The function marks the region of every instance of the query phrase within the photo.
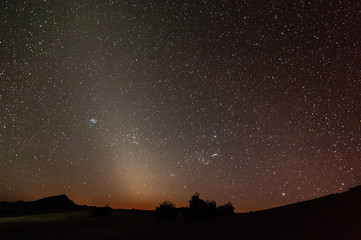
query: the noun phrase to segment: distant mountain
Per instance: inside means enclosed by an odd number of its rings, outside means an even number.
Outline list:
[[[0,217],[11,216],[25,215],[43,213],[59,212],[76,210],[85,208],[87,206],[80,206],[76,204],[72,201],[64,194],[62,195],[48,197],[34,201],[28,202],[21,201],[15,202],[0,202]]]
[[[36,207],[44,208],[49,209],[70,209],[78,207],[79,206],[72,201],[64,194],[62,195],[48,197],[34,201],[35,202],[29,202],[29,204],[31,204]]]

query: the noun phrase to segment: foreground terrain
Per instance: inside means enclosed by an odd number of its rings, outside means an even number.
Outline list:
[[[235,214],[231,216],[210,219],[198,222],[186,223],[179,218],[177,222],[172,225],[166,222],[158,223],[153,211],[137,211],[115,210],[112,216],[104,217],[92,217],[86,209],[69,212],[47,213],[35,215],[4,217],[0,219],[0,239],[135,239],[279,239],[345,239],[356,240],[361,239],[361,188],[357,187],[341,194],[336,194],[313,200],[253,213]]]

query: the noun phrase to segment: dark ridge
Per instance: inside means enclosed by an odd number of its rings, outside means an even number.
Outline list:
[[[64,194],[62,195],[48,197],[31,202],[28,203],[31,204],[36,207],[42,208],[53,209],[64,209],[75,208],[79,205],[77,205],[72,201]]]
[[[15,202],[0,202],[0,217],[5,217],[25,215],[37,214],[59,212],[70,211],[83,209],[87,206],[80,206],[76,204],[72,201],[64,194],[62,195],[48,197],[34,201],[28,202],[19,201]]]
[[[314,199],[296,203],[278,207],[264,210],[256,212],[254,213],[269,213],[280,212],[278,213],[287,212],[291,212],[304,211],[308,213],[308,214],[312,213],[317,214],[330,212],[329,213],[344,211],[351,207],[357,207],[361,208],[361,186],[351,187],[348,191],[340,193],[334,194],[330,194],[326,196]]]
[[[260,211],[239,214],[239,223],[247,230],[243,235],[244,239],[307,239],[330,239],[334,240],[345,239],[359,240],[361,235],[361,185],[342,193],[332,194],[311,200]],[[258,230],[261,229],[268,234],[266,238],[263,233]]]

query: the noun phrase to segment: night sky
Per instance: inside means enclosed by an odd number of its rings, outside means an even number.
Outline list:
[[[157,204],[165,200],[172,200],[178,206],[186,206],[191,195],[198,191],[203,199],[215,200],[219,204],[231,201],[239,212],[279,206],[344,191],[361,183],[361,4],[356,1],[282,1],[276,0],[210,1],[100,1],[3,0],[0,6],[0,201],[33,200],[52,195],[65,194],[76,203],[101,206],[108,204],[114,208],[154,209]]]

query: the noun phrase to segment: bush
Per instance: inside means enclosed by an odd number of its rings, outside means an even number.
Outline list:
[[[161,203],[160,204],[155,210],[156,216],[159,222],[165,221],[170,223],[172,225],[176,217],[176,209],[175,204],[169,201],[165,201]]]
[[[189,207],[187,211],[184,211],[184,217],[186,221],[193,221],[205,219],[210,218],[217,216],[217,209],[216,202],[207,200],[205,201],[199,198],[200,194],[199,193],[195,193],[191,198],[189,202]]]
[[[200,193],[195,193],[189,201],[189,208],[183,208],[179,209],[179,213],[183,216],[183,219],[188,222],[196,221],[211,218],[219,216],[230,215],[234,214],[234,210],[233,203],[229,202],[223,205],[217,207],[216,202],[207,200],[205,201],[200,198]],[[171,223],[173,222],[176,216],[176,208],[172,202],[165,201],[158,206],[155,211],[157,217],[159,221],[165,220]]]
[[[220,215],[230,215],[234,214],[234,207],[232,203],[230,202],[227,203],[218,207],[217,209]]]
[[[232,203],[230,202],[226,203],[225,205],[217,206],[215,201],[203,200],[199,198],[200,194],[199,193],[195,193],[191,198],[189,202],[189,208],[183,211],[183,215],[186,222],[201,220],[215,217],[219,216],[230,215],[234,213],[234,208]]]

